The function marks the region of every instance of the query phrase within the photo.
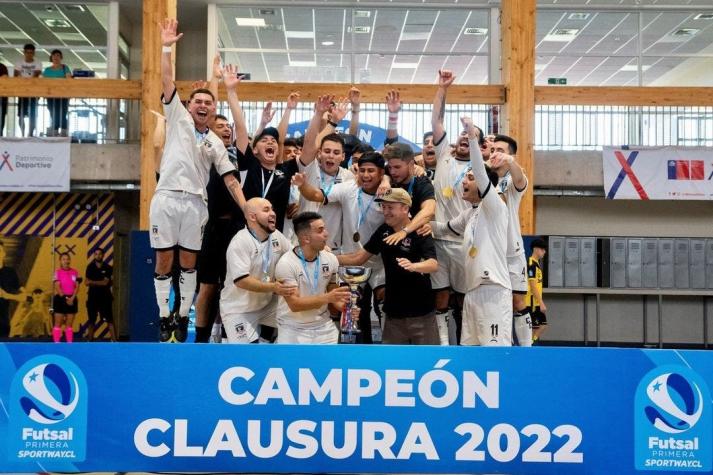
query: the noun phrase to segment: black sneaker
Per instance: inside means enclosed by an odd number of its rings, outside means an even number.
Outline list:
[[[160,339],[160,342],[169,342],[172,336],[174,329],[174,317],[172,313],[169,317],[164,317],[160,318],[160,331],[159,335]]]
[[[173,335],[175,342],[183,343],[187,340],[189,319],[187,316],[178,316],[176,319],[176,325],[174,328]]]

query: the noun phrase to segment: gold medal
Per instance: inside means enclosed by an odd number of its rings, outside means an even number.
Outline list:
[[[452,187],[449,186],[442,189],[442,193],[444,197],[449,199],[453,197],[454,195],[454,191]]]
[[[353,235],[353,241],[355,242],[359,242],[360,240],[360,236],[359,232],[355,232]]]
[[[476,247],[475,246],[471,246],[468,252],[469,257],[474,258],[477,256],[478,251]]]

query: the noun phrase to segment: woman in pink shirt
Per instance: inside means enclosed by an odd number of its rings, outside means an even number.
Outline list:
[[[73,340],[73,320],[77,312],[77,294],[79,286],[82,280],[77,270],[70,267],[70,255],[63,252],[60,256],[60,268],[56,269],[54,277],[54,288],[55,294],[53,299],[54,323],[52,334],[54,342],[60,342],[62,334],[62,330],[61,325],[66,325],[64,330],[66,341],[70,344]]]

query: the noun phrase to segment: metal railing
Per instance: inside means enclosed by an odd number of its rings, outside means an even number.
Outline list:
[[[536,107],[535,138],[535,148],[542,150],[597,150],[605,146],[633,145],[640,146],[713,146],[713,107],[705,107],[603,106],[559,105],[541,105]]]

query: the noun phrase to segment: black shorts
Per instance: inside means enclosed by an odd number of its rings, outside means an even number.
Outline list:
[[[76,314],[78,311],[78,306],[76,297],[71,305],[67,304],[66,297],[61,297],[56,294],[53,298],[53,309],[55,314],[61,314],[65,315],[70,314]]]
[[[199,253],[197,262],[198,282],[206,284],[221,284],[225,279],[227,263],[226,258],[227,249],[232,239],[239,229],[237,224],[232,219],[210,219],[206,225],[203,237],[201,249]]]
[[[88,321],[90,324],[96,324],[98,315],[100,318],[108,323],[113,323],[113,313],[112,298],[97,298],[95,299],[88,299],[86,305],[87,305]]]
[[[545,314],[541,311],[539,306],[531,310],[532,327],[537,328],[541,326],[547,326],[547,319]]]

